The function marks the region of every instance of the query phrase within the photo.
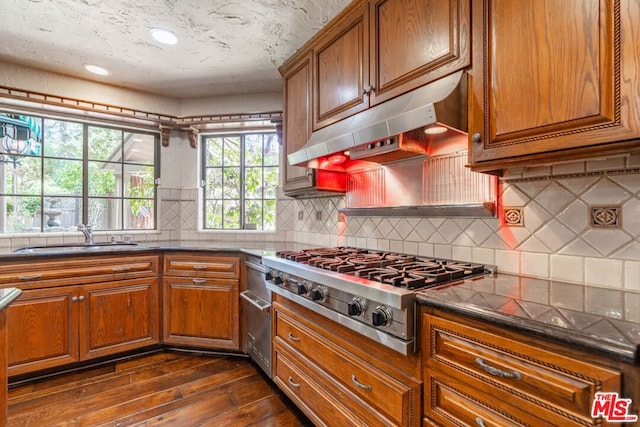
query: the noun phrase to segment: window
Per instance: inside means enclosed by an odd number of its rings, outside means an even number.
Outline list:
[[[204,136],[202,145],[204,200],[204,229],[216,229],[275,230],[276,216],[276,188],[279,182],[279,164],[280,148],[276,132],[260,133]]]
[[[75,231],[78,224],[94,224],[94,230],[126,230],[155,229],[157,160],[158,134],[109,126],[104,126],[59,119],[0,112],[0,140],[0,218],[3,233]]]

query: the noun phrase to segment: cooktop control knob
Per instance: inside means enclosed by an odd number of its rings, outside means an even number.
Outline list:
[[[310,293],[311,299],[314,301],[325,301],[327,297],[327,290],[325,287],[321,286],[317,286],[312,289]]]
[[[271,271],[265,273],[265,280],[268,281],[273,281],[273,275]]]
[[[366,302],[362,299],[358,297],[354,297],[351,301],[348,302],[347,307],[347,311],[349,316],[358,316],[362,315],[366,308]]]
[[[283,279],[281,275],[280,274],[276,274],[273,278],[273,282],[277,285],[282,285],[283,283]]]
[[[308,282],[304,281],[304,282],[297,284],[297,290],[296,290],[298,295],[305,295],[308,293],[309,289]]]
[[[387,307],[383,306],[379,306],[372,312],[372,322],[373,326],[386,326],[390,322],[392,317],[391,312]]]

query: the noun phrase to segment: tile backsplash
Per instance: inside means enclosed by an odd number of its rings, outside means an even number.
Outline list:
[[[200,231],[198,221],[198,188],[176,188],[185,184],[176,183],[175,188],[160,187],[158,231],[129,233],[136,242],[151,244],[178,244],[197,247],[235,247],[279,249],[293,246],[308,247],[344,245],[461,260],[496,265],[501,272],[607,287],[640,291],[640,154],[628,157],[508,171],[500,184],[498,218],[394,217],[347,217],[338,210],[345,206],[345,197],[298,200],[280,195],[278,199],[278,223],[276,232],[244,231]],[[0,238],[0,252],[5,253],[22,246],[81,242],[83,238],[80,232],[27,235],[13,235]],[[594,208],[615,208],[617,224],[604,227],[592,225]],[[509,225],[505,217],[505,207],[516,209],[522,217],[519,226]],[[111,234],[97,232],[97,240],[107,240]],[[601,218],[610,219],[609,212],[601,213]],[[184,159],[185,163],[195,161],[195,157]]]
[[[341,219],[338,209],[344,205],[344,198],[335,198],[279,201],[293,205],[293,230],[287,233],[287,240],[311,246],[348,245],[371,249],[388,250],[498,265],[498,271],[607,287],[640,290],[640,173],[637,155],[624,158],[509,171],[501,181],[499,202],[501,207],[518,208],[522,215],[521,226],[511,226],[505,221],[503,209],[498,209],[500,217],[491,219],[468,218],[349,217]],[[592,223],[594,208],[615,208],[617,225],[604,227]],[[315,220],[317,211],[322,211],[322,221]]]

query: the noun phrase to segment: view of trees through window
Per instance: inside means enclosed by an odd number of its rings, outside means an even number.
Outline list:
[[[276,133],[253,133],[247,134],[204,136],[203,141],[203,174],[205,190],[204,211],[204,229],[236,229],[275,230],[276,214],[276,188],[279,182],[279,164],[280,148]]]
[[[0,218],[3,233],[75,231],[78,224],[93,224],[95,230],[120,230],[155,229],[155,191],[157,134],[50,118],[44,118],[0,112],[1,131],[0,164]]]

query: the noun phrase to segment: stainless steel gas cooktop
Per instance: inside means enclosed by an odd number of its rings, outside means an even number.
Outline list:
[[[495,267],[465,262],[349,247],[334,247],[277,252],[276,256],[264,257],[262,262],[271,269],[267,275],[271,290],[293,300],[366,336],[405,354],[415,348],[414,336],[415,291],[429,287],[451,285],[495,273]]]

